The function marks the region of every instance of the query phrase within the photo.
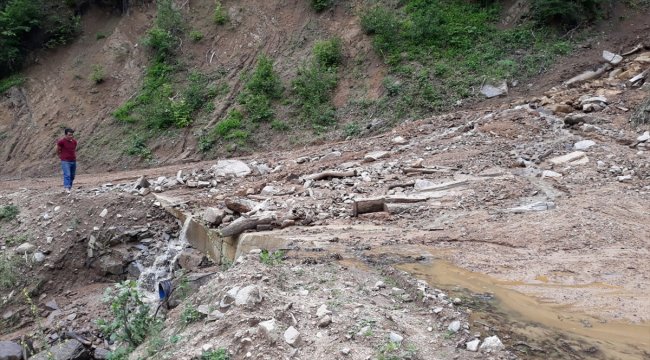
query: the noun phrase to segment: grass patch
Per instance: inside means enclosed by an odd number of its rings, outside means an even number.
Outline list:
[[[16,219],[20,211],[18,207],[15,205],[7,205],[0,207],[0,221],[10,221]]]
[[[18,283],[19,277],[19,258],[15,256],[6,253],[4,254],[0,254],[0,289],[7,290],[12,288]]]
[[[25,81],[25,78],[20,75],[16,74],[11,76],[10,76],[0,80],[0,94],[2,94],[14,86],[18,86],[22,85]]]
[[[180,316],[181,322],[185,325],[187,325],[195,322],[201,320],[204,316],[204,314],[200,313],[193,305],[189,304],[183,309],[183,310]]]
[[[95,84],[99,84],[103,82],[105,79],[105,73],[104,68],[100,65],[95,64],[97,65],[93,65],[92,70],[91,76],[90,77],[91,81]]]
[[[380,1],[378,5],[365,9],[361,15],[361,24],[364,31],[372,37],[373,47],[389,66],[390,72],[383,84],[387,95],[385,109],[393,112],[397,119],[420,116],[435,111],[449,110],[455,102],[478,95],[478,88],[486,81],[498,81],[529,77],[541,73],[559,56],[571,52],[572,45],[561,38],[558,33],[530,22],[510,29],[497,28],[500,10],[498,2],[484,7],[480,3],[455,0],[409,0],[393,6],[394,2]]]
[[[200,360],[229,360],[231,359],[230,355],[226,349],[222,348],[217,348],[219,349],[206,351],[202,353]]]
[[[217,0],[215,3],[215,9],[213,13],[213,21],[218,25],[223,25],[227,23],[229,19],[228,15],[226,11],[220,1]]]
[[[264,249],[260,254],[260,261],[264,264],[270,266],[278,265],[282,263],[284,256],[284,252],[280,250],[279,250],[272,252],[267,251],[269,250]]]

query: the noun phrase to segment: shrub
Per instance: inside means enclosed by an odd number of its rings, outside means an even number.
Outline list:
[[[198,42],[202,39],[204,35],[199,31],[194,30],[192,31],[191,31],[189,35],[191,40],[194,42]]]
[[[0,81],[0,94],[2,94],[14,86],[18,86],[22,85],[25,81],[24,77],[20,75],[13,75],[1,80]]]
[[[342,59],[342,44],[340,38],[334,38],[329,40],[317,41],[313,48],[313,53],[316,60],[320,65],[328,67],[333,67],[337,66],[341,63]]]
[[[226,137],[230,132],[239,128],[243,119],[243,116],[240,111],[236,110],[231,110],[226,117],[217,124],[214,130],[215,134],[221,137]]]
[[[240,102],[243,106],[244,111],[247,117],[254,122],[267,121],[272,120],[274,113],[271,107],[271,103],[268,97],[262,94],[247,94],[239,98]]]
[[[215,9],[213,13],[213,20],[216,24],[220,25],[224,25],[228,20],[228,15],[224,8],[219,0],[217,0],[215,5]]]
[[[110,303],[110,310],[113,316],[110,321],[102,320],[98,320],[97,323],[101,331],[113,341],[117,340],[126,342],[130,347],[134,348],[143,343],[151,328],[157,321],[150,315],[149,306],[142,301],[142,298],[136,287],[136,282],[133,280],[127,280],[114,286],[114,288],[107,288],[104,297],[104,302]]]
[[[204,317],[204,314],[200,313],[193,305],[189,304],[183,310],[180,317],[182,323],[186,325],[197,321]]]
[[[7,252],[3,253],[5,254],[0,254],[0,289],[11,289],[17,284],[19,271],[18,267],[19,265],[17,257],[11,255]]]
[[[602,14],[603,6],[606,2],[605,0],[573,0],[569,1],[563,0],[533,0],[531,6],[531,11],[533,16],[539,23],[556,26],[567,29],[572,28],[580,24],[594,21]]]
[[[230,355],[227,350],[223,348],[218,348],[220,349],[206,351],[202,353],[200,360],[229,360],[231,359]]]
[[[335,116],[335,112],[333,108],[329,103],[332,93],[337,83],[337,77],[334,69],[324,67],[316,62],[311,63],[298,69],[297,77],[292,81],[292,87],[296,100],[296,104],[300,109],[301,115],[303,119],[310,122],[315,125],[326,126],[334,122]]]
[[[151,150],[147,147],[145,138],[142,135],[134,134],[131,139],[130,144],[126,151],[127,155],[138,156],[143,159],[147,160],[151,158],[152,156]]]
[[[273,68],[273,62],[266,56],[263,55],[258,58],[257,66],[251,76],[246,83],[245,88],[247,91],[253,94],[265,95],[271,99],[275,99],[281,97],[283,92],[283,87],[278,75]]]
[[[15,219],[19,213],[20,212],[18,207],[14,205],[6,205],[2,207],[0,207],[0,221],[10,221]]]
[[[333,0],[311,0],[311,4],[312,8],[318,12],[325,10],[333,4]]]
[[[92,70],[91,76],[90,77],[93,82],[93,83],[98,84],[102,83],[104,81],[104,77],[105,75],[104,71],[103,66],[95,64],[97,65],[93,65]]]

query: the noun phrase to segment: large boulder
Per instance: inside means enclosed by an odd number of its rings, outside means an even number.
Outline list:
[[[0,360],[20,360],[23,358],[23,354],[22,347],[18,344],[14,342],[10,341],[0,341]]]
[[[237,177],[243,177],[249,175],[252,171],[250,167],[245,163],[241,161],[237,160],[220,160],[211,169],[215,176],[224,176],[233,175]]]
[[[87,360],[91,359],[89,352],[82,343],[74,339],[69,339],[52,347],[51,349],[43,351],[30,358],[30,360]]]

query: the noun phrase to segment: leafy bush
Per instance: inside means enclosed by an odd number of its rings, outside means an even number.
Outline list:
[[[267,121],[272,120],[274,113],[271,107],[271,103],[269,98],[262,94],[245,94],[239,98],[239,102],[243,105],[243,109],[249,119],[255,122]]]
[[[104,77],[105,75],[104,71],[103,66],[95,64],[97,65],[93,65],[92,70],[91,76],[90,77],[93,82],[93,83],[98,84],[102,83],[104,81]]]
[[[143,343],[151,327],[158,321],[150,315],[149,306],[142,301],[142,298],[136,287],[136,282],[133,280],[127,280],[114,286],[114,288],[108,288],[104,295],[104,302],[110,303],[110,310],[113,316],[110,321],[102,320],[97,320],[97,325],[102,332],[113,341],[125,341],[132,349]]]
[[[202,353],[200,360],[229,360],[231,359],[230,355],[227,350],[223,348],[218,348],[220,349],[206,351]]]
[[[213,20],[216,24],[220,25],[224,25],[228,20],[228,15],[219,0],[217,0],[215,5],[215,9],[213,13]]]
[[[0,208],[0,221],[10,221],[15,219],[19,213],[20,212],[18,207],[14,205],[6,205],[1,207]]]
[[[249,93],[264,95],[272,99],[276,99],[282,96],[283,90],[282,84],[277,73],[273,70],[273,64],[272,60],[263,55],[258,58],[258,62],[256,67],[250,78],[246,83],[245,88]]]
[[[333,4],[333,0],[311,0],[311,5],[313,9],[319,12],[324,10],[331,6]]]
[[[13,75],[1,80],[0,81],[0,94],[2,94],[14,86],[18,86],[22,85],[25,81],[24,77],[20,75]]]
[[[214,130],[215,134],[221,137],[225,137],[232,131],[240,128],[243,118],[243,116],[240,111],[236,110],[231,110],[226,117],[217,124]]]
[[[340,65],[342,58],[342,44],[340,38],[334,38],[329,40],[317,41],[313,48],[313,53],[316,60],[320,65],[327,67],[334,67]]]
[[[204,35],[200,31],[192,30],[189,35],[191,40],[194,42],[198,42],[202,39]]]
[[[329,102],[333,91],[338,81],[335,68],[325,67],[316,62],[310,64],[304,65],[299,68],[296,78],[292,81],[292,88],[295,98],[295,103],[300,109],[301,117],[315,125],[324,126],[332,124],[335,119],[335,113],[334,109]]]

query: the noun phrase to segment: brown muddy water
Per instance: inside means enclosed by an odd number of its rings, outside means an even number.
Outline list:
[[[483,274],[471,272],[457,267],[446,261],[433,259],[430,263],[416,263],[396,265],[398,269],[406,271],[427,282],[433,287],[446,289],[468,300],[473,311],[471,319],[474,323],[473,329],[494,325],[502,337],[504,331],[510,339],[501,339],[524,358],[537,359],[639,359],[650,359],[650,324],[635,324],[607,321],[574,311],[567,306],[545,302],[511,289],[512,286],[527,285],[522,282],[502,281]],[[583,287],[616,288],[602,283],[579,285]],[[565,285],[551,283],[540,279],[544,283],[540,286],[560,287]],[[481,306],[480,302],[488,303]]]

